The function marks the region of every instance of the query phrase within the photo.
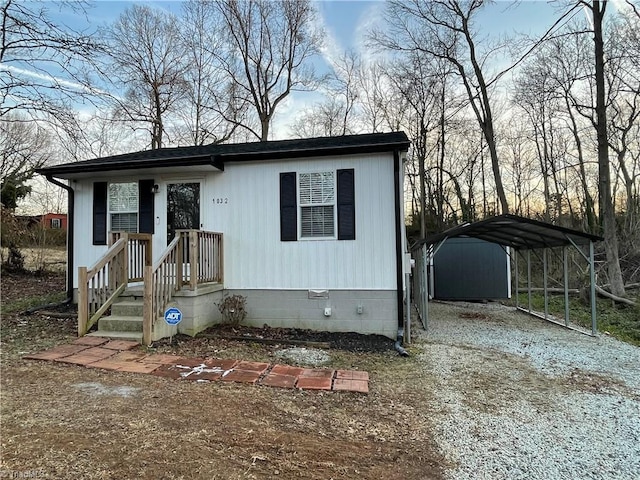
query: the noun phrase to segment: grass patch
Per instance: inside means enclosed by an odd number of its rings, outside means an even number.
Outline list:
[[[640,306],[633,307],[624,305],[614,304],[611,300],[598,298],[596,302],[596,314],[598,331],[602,333],[607,332],[621,340],[635,345],[640,346]],[[569,297],[569,320],[590,330],[591,327],[591,307],[575,297]],[[564,319],[565,308],[563,295],[548,295],[549,313],[559,318]],[[532,294],[532,309],[540,312],[544,312],[544,296],[537,292]],[[520,293],[519,298],[520,305],[526,308],[528,304],[528,297],[526,293]]]
[[[30,308],[51,303],[58,303],[64,301],[66,298],[66,292],[56,292],[58,293],[39,294],[41,295],[31,296],[14,300],[7,303],[2,302],[1,311],[2,315],[7,314],[23,312]]]

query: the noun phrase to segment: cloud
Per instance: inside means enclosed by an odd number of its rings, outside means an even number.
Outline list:
[[[323,32],[322,41],[320,48],[320,52],[322,57],[332,70],[336,71],[335,67],[339,59],[344,53],[344,48],[339,43],[333,29],[328,26],[328,23],[324,13],[321,8],[316,18],[316,23],[315,28]]]
[[[100,94],[100,95],[109,93],[107,91],[55,76],[50,74],[4,64],[0,66],[0,71],[6,71],[18,76],[24,76],[40,80],[43,80],[49,83],[53,86],[58,85],[80,92],[92,94]]]
[[[369,35],[372,31],[377,30],[384,31],[388,26],[385,20],[385,10],[386,6],[385,2],[372,2],[370,6],[361,14],[355,29],[355,38],[354,47],[356,51],[362,59],[364,65],[369,65],[375,62],[384,56],[369,46]]]

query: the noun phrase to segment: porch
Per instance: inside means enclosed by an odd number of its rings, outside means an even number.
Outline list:
[[[216,321],[217,308],[215,302],[222,298],[224,272],[223,257],[223,233],[196,230],[177,230],[174,238],[155,263],[153,261],[152,234],[110,232],[109,249],[91,268],[78,267],[78,335],[106,336],[113,338],[139,338],[147,346],[153,341],[181,332],[193,335]],[[178,327],[168,325],[163,318],[164,310],[170,306],[177,306],[183,313],[183,320]],[[99,327],[97,332],[88,333],[97,322]],[[111,310],[110,317],[104,316]]]

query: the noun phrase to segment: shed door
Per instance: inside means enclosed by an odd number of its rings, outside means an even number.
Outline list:
[[[189,229],[200,229],[201,225],[200,196],[200,182],[193,182],[191,183],[171,183],[167,184],[167,244],[171,242],[175,236],[176,230]]]

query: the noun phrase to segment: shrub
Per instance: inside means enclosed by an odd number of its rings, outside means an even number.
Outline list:
[[[223,322],[236,327],[245,319],[247,314],[246,309],[246,297],[237,294],[235,295],[225,295],[222,300],[216,304],[223,318]]]

